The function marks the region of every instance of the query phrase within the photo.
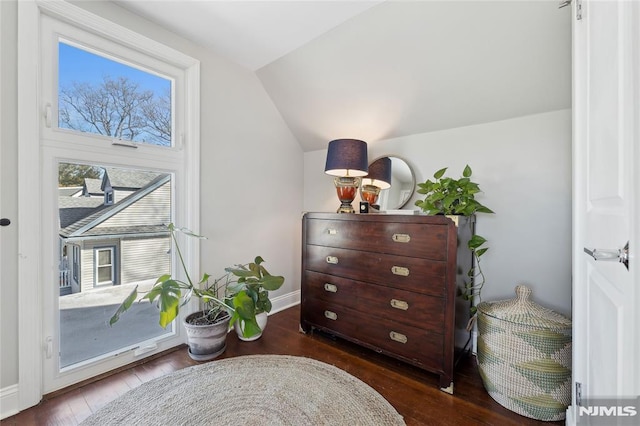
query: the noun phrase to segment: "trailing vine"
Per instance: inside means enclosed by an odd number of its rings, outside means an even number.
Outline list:
[[[471,216],[477,213],[495,213],[475,199],[475,195],[481,191],[478,184],[471,180],[472,170],[467,164],[460,179],[445,177],[446,167],[439,170],[433,175],[434,180],[428,179],[423,183],[419,183],[417,192],[426,196],[423,200],[417,200],[414,204],[430,215],[454,215]],[[473,321],[477,311],[476,305],[481,301],[481,291],[485,283],[485,277],[480,265],[480,259],[489,249],[486,238],[476,234],[467,243],[468,248],[473,252],[473,264],[467,274],[469,279],[464,283],[464,287],[460,289],[462,298],[471,302],[470,314]]]

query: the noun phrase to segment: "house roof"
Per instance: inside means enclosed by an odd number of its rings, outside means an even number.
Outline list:
[[[168,233],[166,226],[162,225],[139,225],[115,227],[108,227],[95,228],[100,224],[124,209],[130,206],[170,181],[170,175],[166,174],[155,173],[156,177],[134,193],[113,205],[105,206],[102,199],[86,197],[75,198],[69,197],[61,197],[60,208],[60,230],[59,235],[65,238],[117,235],[125,235],[159,233]],[[81,200],[76,202],[72,200]]]
[[[59,196],[68,197],[72,197],[77,195],[82,192],[83,187],[81,186],[77,186],[73,187],[60,187],[59,190]]]
[[[86,217],[99,211],[103,205],[104,202],[102,198],[83,197],[59,196],[58,200],[59,212],[60,228],[66,228]]]
[[[117,168],[104,168],[105,172],[101,185],[101,189],[104,190],[107,180],[113,189],[139,189],[150,183],[159,176],[163,175],[162,173],[147,171],[141,171]]]
[[[102,179],[90,178],[84,178],[84,195],[103,195],[103,190],[101,189]]]

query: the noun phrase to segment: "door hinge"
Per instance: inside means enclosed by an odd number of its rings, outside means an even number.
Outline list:
[[[577,406],[581,406],[582,404],[582,395],[581,384],[580,382],[576,382],[575,385],[575,402]]]
[[[582,17],[582,0],[576,0],[576,19],[581,21]],[[560,0],[559,3],[559,8],[564,8],[562,7],[570,6],[572,2],[572,0]]]
[[[582,20],[582,0],[576,0],[576,20]]]

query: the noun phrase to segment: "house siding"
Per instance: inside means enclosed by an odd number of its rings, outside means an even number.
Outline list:
[[[110,218],[96,226],[96,228],[114,228],[168,224],[171,220],[171,200],[170,183],[168,182],[143,198],[132,204]]]
[[[122,284],[135,283],[144,280],[155,279],[161,275],[171,273],[170,237],[159,237],[155,238],[129,239],[121,241],[121,247],[120,251],[121,255],[121,274]]]

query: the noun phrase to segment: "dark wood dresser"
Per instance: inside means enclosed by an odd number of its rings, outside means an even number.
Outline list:
[[[457,305],[459,327],[463,328],[468,318],[468,303],[457,297],[457,282],[461,286],[472,264],[472,254],[466,246],[474,231],[475,217],[457,217],[452,220],[444,216],[363,214],[306,213],[303,218],[301,309],[300,327],[305,332],[319,329],[440,375],[440,386],[443,391],[453,394],[454,347]]]

